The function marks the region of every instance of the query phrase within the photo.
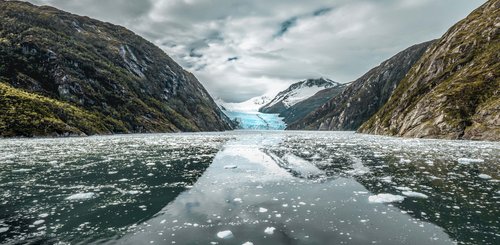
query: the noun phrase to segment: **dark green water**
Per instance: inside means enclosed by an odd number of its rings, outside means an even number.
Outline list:
[[[334,132],[246,132],[240,131],[217,134],[165,134],[56,139],[30,139],[0,140],[0,243],[43,243],[177,244],[309,244],[498,244],[500,239],[499,181],[500,143],[432,140],[412,140]]]

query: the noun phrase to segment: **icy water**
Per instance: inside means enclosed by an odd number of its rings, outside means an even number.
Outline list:
[[[321,132],[238,131],[225,133],[136,135],[56,139],[0,139],[0,243],[73,244],[101,243],[110,244],[406,244],[500,244],[500,191],[499,187],[500,143],[456,141],[402,139],[354,134],[350,132]]]

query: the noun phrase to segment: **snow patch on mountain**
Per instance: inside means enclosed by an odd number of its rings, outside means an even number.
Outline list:
[[[293,84],[287,89],[281,92],[271,101],[262,108],[268,108],[274,106],[280,102],[287,108],[289,108],[296,104],[305,100],[311,97],[317,93],[322,90],[340,85],[340,84],[329,79],[323,78],[317,79],[310,79],[306,80]]]

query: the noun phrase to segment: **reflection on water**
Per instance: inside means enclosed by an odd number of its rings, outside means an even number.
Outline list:
[[[44,140],[0,140],[0,185],[4,191],[0,204],[0,241],[39,238],[48,241],[94,242],[136,244],[391,244],[497,244],[500,235],[498,199],[500,195],[498,184],[500,143],[429,140],[412,140],[334,132],[239,132],[216,134],[144,135]]]
[[[137,223],[149,219],[189,186],[193,184],[209,165],[216,153],[228,138],[224,136],[187,134],[183,135],[144,135],[56,139],[32,139],[0,140],[0,242],[28,241],[42,243],[53,243],[57,241],[88,243],[123,235]]]

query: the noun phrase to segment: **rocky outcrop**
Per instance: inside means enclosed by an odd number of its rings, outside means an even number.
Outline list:
[[[426,138],[500,140],[500,44],[499,40],[500,30],[500,0],[490,0],[454,26],[440,39],[431,46],[417,63],[413,67],[407,76],[397,88],[387,103],[367,122],[358,131],[364,133]]]
[[[184,70],[160,49],[151,43],[122,27],[67,13],[51,7],[38,7],[25,2],[9,1],[0,1],[0,93],[2,104],[0,108],[0,136],[24,136],[76,134],[80,135],[142,132],[215,131],[231,129],[233,125],[221,111],[194,75]]]
[[[333,98],[303,118],[289,125],[287,129],[294,130],[356,130],[360,125],[366,121],[382,107],[387,101],[400,81],[402,80],[413,65],[422,55],[429,46],[431,42],[425,42],[411,47],[399,53],[377,66],[345,88],[339,95],[333,96]]]

